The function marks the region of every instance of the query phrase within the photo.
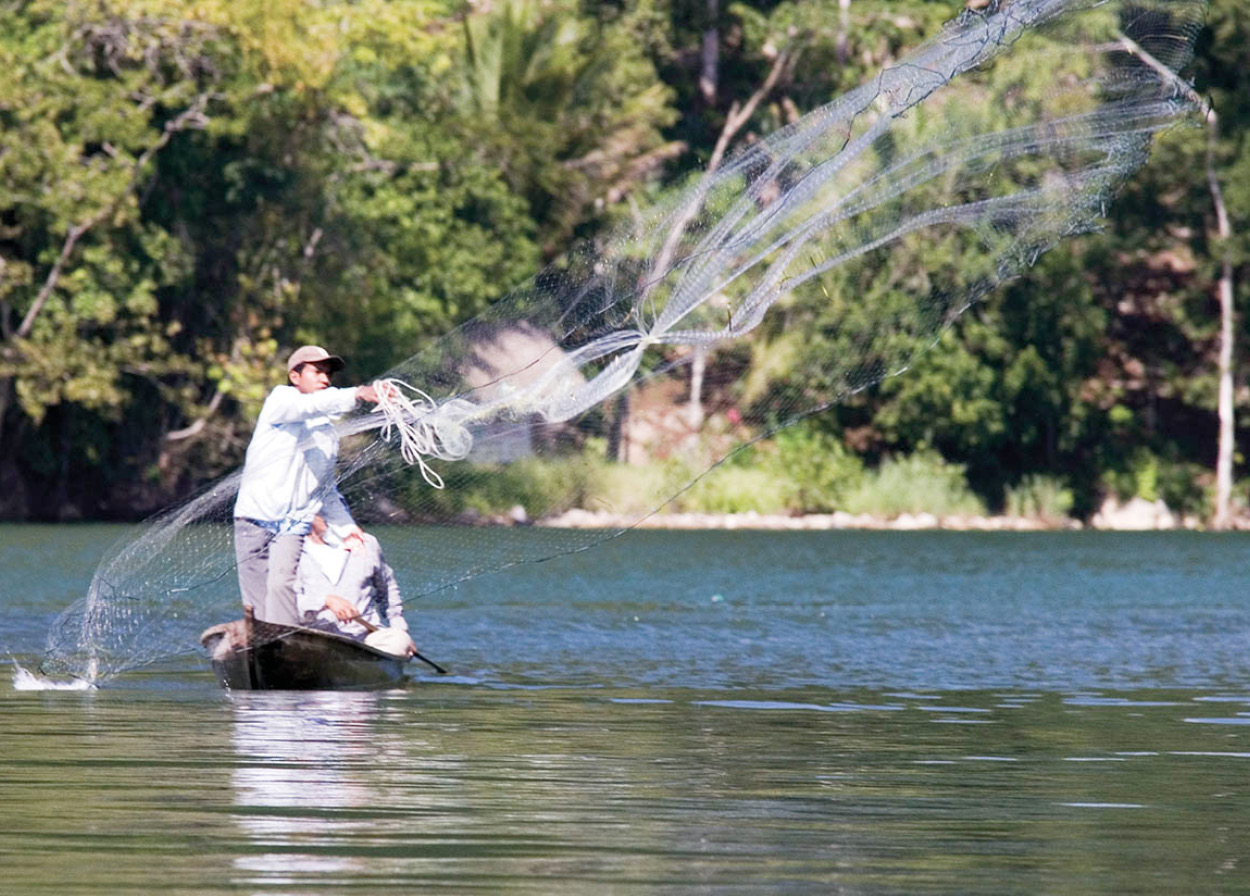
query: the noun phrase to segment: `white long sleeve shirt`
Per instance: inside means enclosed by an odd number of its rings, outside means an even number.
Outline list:
[[[320,512],[333,532],[341,535],[355,524],[336,486],[335,471],[339,442],[331,417],[352,411],[357,401],[355,388],[329,388],[305,394],[289,384],[275,387],[264,402],[247,453],[234,512],[236,518],[249,519],[281,532],[306,533],[313,518]]]

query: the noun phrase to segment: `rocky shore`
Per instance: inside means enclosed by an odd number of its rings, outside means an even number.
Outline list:
[[[1070,528],[1080,528],[1080,522],[1068,521],[1058,525],[1038,520],[1007,516],[941,517],[926,513],[905,514],[889,519],[865,514],[857,515],[841,512],[826,514],[784,515],[760,514],[753,511],[742,513],[657,513],[638,521],[627,515],[573,509],[557,516],[537,521],[536,525],[558,528],[616,528],[629,527],[647,529],[803,530],[877,529],[884,530],[915,530],[938,529],[963,530],[1039,530]]]
[[[1203,528],[1200,519],[1175,514],[1161,501],[1149,502],[1137,497],[1123,504],[1110,497],[1088,523],[1068,518],[1049,519],[1013,516],[939,516],[928,513],[903,514],[891,518],[842,512],[799,515],[772,515],[749,512],[737,514],[693,513],[656,513],[639,521],[632,516],[576,509],[551,517],[535,521],[535,525],[559,528],[600,528],[762,530],[863,530],[1054,531],[1087,529],[1117,531],[1147,531]],[[1236,528],[1250,528],[1249,522]]]

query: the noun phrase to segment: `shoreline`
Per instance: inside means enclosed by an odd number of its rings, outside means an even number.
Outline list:
[[[755,511],[739,513],[657,512],[640,519],[632,515],[575,509],[533,521],[534,526],[572,529],[615,528],[693,530],[824,531],[848,530],[901,531],[1016,531],[1020,532],[1065,531],[1200,531],[1208,529],[1201,520],[1192,516],[1175,514],[1161,501],[1150,502],[1135,498],[1122,505],[1109,498],[1089,522],[1066,517],[1056,518],[1003,515],[936,515],[928,512],[906,513],[891,517],[837,511],[825,514],[761,514]],[[1242,531],[1250,529],[1250,519],[1238,516],[1231,529]],[[522,522],[514,516],[510,523]]]
[[[614,528],[690,530],[799,531],[870,530],[914,531],[935,530],[962,531],[1067,531],[1088,528],[1076,520],[1049,521],[1022,517],[1000,516],[940,517],[930,513],[902,514],[894,518],[877,517],[865,514],[855,515],[841,511],[827,514],[781,515],[749,511],[741,513],[654,513],[640,520],[628,515],[574,509],[552,517],[534,521],[533,525],[540,527],[577,529]]]

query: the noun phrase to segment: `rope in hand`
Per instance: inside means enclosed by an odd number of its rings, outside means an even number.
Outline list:
[[[467,402],[452,400],[441,407],[428,393],[398,379],[388,378],[373,382],[378,401],[375,411],[385,416],[381,431],[382,439],[389,441],[393,430],[399,439],[401,455],[406,463],[418,466],[425,481],[436,489],[444,488],[444,480],[425,460],[430,457],[451,460],[463,459],[472,447],[472,436],[462,422],[464,412],[472,406]]]

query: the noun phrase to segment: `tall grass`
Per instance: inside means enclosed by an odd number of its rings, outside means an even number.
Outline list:
[[[519,504],[531,520],[576,508],[638,517],[661,508],[668,512],[790,514],[842,511],[891,519],[905,513],[928,512],[939,516],[984,514],[984,503],[968,488],[962,466],[946,463],[936,452],[926,451],[884,461],[878,468],[868,469],[830,436],[800,426],[782,432],[774,441],[752,446],[705,473],[703,463],[671,459],[638,466],[609,463],[596,451],[559,459],[530,458],[507,465],[482,465],[460,469],[455,479],[434,499],[443,502],[442,510],[489,517],[507,514]],[[1058,487],[1039,479],[1009,498],[1022,513],[1065,512],[1071,505]]]
[[[860,485],[848,495],[842,509],[854,514],[863,514],[891,518],[902,514],[927,512],[938,516],[981,515],[986,512],[984,504],[968,487],[963,466],[949,463],[934,451],[920,451],[902,458],[887,458],[876,470],[866,473]]]
[[[1074,495],[1072,490],[1066,487],[1058,477],[1043,475],[1030,475],[1024,477],[1018,485],[1007,490],[1005,498],[1005,511],[1010,515],[1052,521],[1062,520],[1070,514],[1074,505]]]

